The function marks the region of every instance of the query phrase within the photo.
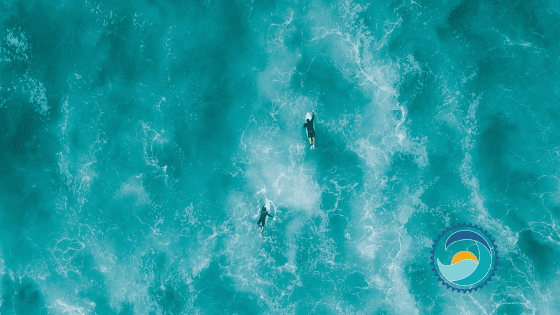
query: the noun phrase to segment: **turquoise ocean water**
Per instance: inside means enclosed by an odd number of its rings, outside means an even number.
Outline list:
[[[557,172],[560,166],[560,3],[556,1],[265,1],[93,0],[71,1],[0,0],[0,278],[0,314],[530,314],[558,314],[560,309],[560,183]],[[476,224],[493,234],[501,256],[495,278],[476,293],[456,293],[438,283],[430,264],[431,245],[443,229],[462,222]],[[315,110],[316,149],[310,151],[303,127],[305,112]],[[272,215],[261,237],[255,227],[261,205],[268,204]]]

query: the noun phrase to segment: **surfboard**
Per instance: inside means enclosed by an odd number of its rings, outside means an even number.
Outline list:
[[[303,122],[307,122],[307,120],[311,120],[312,118],[312,114],[308,112],[307,111],[305,121]],[[310,149],[314,149],[315,141],[313,141],[313,143],[310,148]],[[307,128],[306,129],[307,136],[309,139],[309,134]]]

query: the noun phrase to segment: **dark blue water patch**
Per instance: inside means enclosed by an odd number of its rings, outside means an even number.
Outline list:
[[[20,266],[26,266],[33,261],[42,259],[42,250],[37,246],[46,245],[45,242],[41,242],[37,243],[36,240],[30,238],[26,231],[27,225],[20,223],[17,228],[11,227],[4,237],[3,247],[7,248],[9,250],[9,254],[4,256],[5,263],[6,267],[16,269]]]
[[[432,270],[432,267],[427,259],[423,258],[418,261],[413,262],[404,267],[405,276],[408,281],[410,287],[409,292],[415,297],[415,301],[419,304],[419,310],[428,310],[431,306],[430,314],[442,314],[444,310],[439,302],[438,294],[442,289],[445,290],[437,280],[437,278]],[[423,249],[425,253],[424,257],[428,257],[427,249]]]
[[[424,71],[420,73],[416,72],[410,73],[403,82],[399,90],[399,103],[406,104],[407,110],[407,124],[410,125],[412,130],[422,130],[424,133],[432,130],[437,126],[436,119],[438,110],[439,100],[441,97],[440,84],[429,72]]]
[[[502,199],[487,198],[489,199],[484,201],[488,211],[493,217],[498,218],[513,230],[521,230],[527,227],[527,222],[523,221],[518,215],[518,212],[528,210],[521,207],[514,203],[510,204],[505,204]]]
[[[249,113],[247,109],[239,109],[234,106],[238,104],[231,104],[231,94],[226,91],[224,86],[224,89],[207,94],[207,98],[205,99],[201,109],[202,118],[201,125],[195,132],[197,135],[197,147],[203,148],[206,157],[212,159],[229,157],[229,152],[233,151],[238,145],[245,126],[238,126],[236,122],[249,120]]]
[[[91,11],[88,11],[86,6],[75,5],[77,6],[71,6],[59,8],[58,11],[60,18],[56,21],[61,24],[61,28],[65,31],[61,34],[62,38],[61,51],[62,55],[60,55],[61,59],[64,58],[67,65],[71,65],[73,63],[82,65],[84,62],[88,62],[92,60],[81,60],[83,56],[82,54],[87,53],[87,48],[84,42],[84,37],[88,34],[88,30],[92,28],[94,23],[91,18]]]
[[[456,128],[443,121],[438,121],[433,123],[433,130],[427,134],[431,140],[426,144],[427,148],[429,163],[432,173],[436,172],[436,167],[432,165],[432,161],[438,159],[447,157],[447,161],[434,161],[433,163],[439,163],[443,162],[447,165],[451,164],[457,168],[464,155],[463,149],[461,146],[461,134]]]
[[[295,20],[290,23],[291,27],[286,33],[284,41],[284,45],[293,51],[296,51],[302,47],[302,45],[306,44],[306,40],[308,40],[308,34],[304,34],[306,29],[299,20]]]
[[[494,292],[493,296],[505,302],[504,304],[497,306],[495,312],[499,314],[525,314],[530,312],[534,312],[534,308],[528,308],[532,306],[525,303],[525,300],[516,296],[512,295],[508,287],[504,286],[497,286],[497,281],[493,281],[488,284],[488,289],[492,288]],[[505,262],[501,262],[505,265],[500,265],[500,268],[503,268],[507,270],[512,270],[509,268],[516,268],[510,264],[510,260]],[[511,256],[512,260],[519,262],[519,257],[513,253]]]
[[[556,220],[560,218],[560,205],[556,205],[558,204],[551,206],[550,212],[553,220]]]
[[[57,53],[61,51],[61,37],[58,35],[65,33],[58,20],[52,6],[48,6],[41,2],[34,2],[18,1],[18,25],[26,34],[32,49],[34,64],[39,67],[49,67],[48,61],[55,57]],[[14,27],[17,25],[9,25]]]
[[[1,285],[2,291],[2,304],[0,307],[0,313],[5,314],[31,315],[36,314],[48,314],[48,310],[45,304],[43,294],[36,282],[31,279],[32,278],[25,277],[12,280],[7,272],[3,277]]]
[[[341,253],[341,257],[345,257],[348,244],[345,234],[349,224],[353,220],[358,222],[360,218],[353,218],[353,197],[360,194],[363,189],[363,169],[360,167],[361,163],[358,156],[352,150],[347,150],[344,142],[340,139],[329,133],[321,133],[321,128],[317,127],[316,132],[317,138],[316,151],[320,150],[320,154],[314,154],[309,156],[312,161],[316,163],[317,177],[321,185],[325,185],[334,193],[340,195],[336,196],[323,193],[322,195],[327,198],[322,205],[322,210],[332,210],[338,197],[337,209],[329,214],[329,235],[334,241],[337,248],[337,251]],[[336,184],[324,179],[331,178]],[[338,193],[336,185],[342,187]]]
[[[420,169],[413,156],[410,154],[400,152],[396,152],[391,158],[390,164],[386,173],[388,180],[386,185],[383,189],[383,195],[389,197],[384,207],[385,209],[389,210],[389,212],[398,210],[395,208],[402,204],[402,198],[406,197],[405,191],[412,182],[416,183],[416,181],[411,179],[416,177],[412,174],[419,174]]]
[[[296,286],[293,291],[290,297],[290,304],[296,304],[296,314],[335,314],[327,303],[332,302],[329,300],[325,301],[313,291],[317,289],[308,284],[307,286],[305,281],[303,287]]]
[[[224,191],[231,191],[238,186],[238,182],[235,181],[231,174],[221,171],[217,170],[213,170],[206,183],[206,188],[208,192],[206,195],[211,201],[222,201]]]
[[[149,195],[149,201],[153,204],[169,209],[168,207],[176,208],[180,206],[177,200],[181,195],[181,191],[176,191],[172,179],[168,178],[157,172],[150,173],[146,174],[143,178],[143,185],[147,198]],[[142,197],[143,191],[138,194]],[[199,185],[203,186],[202,181]],[[210,200],[215,200],[211,198]]]
[[[334,209],[336,204],[337,199],[337,195],[336,195],[331,192],[325,191],[323,190],[321,194],[321,209],[327,210]]]
[[[345,281],[345,285],[350,288],[363,288],[368,287],[368,284],[363,274],[359,272],[353,272],[347,276]]]
[[[511,89],[515,89],[523,85],[533,85],[534,81],[528,80],[527,74],[532,66],[532,61],[535,56],[528,50],[518,46],[510,47],[505,46],[493,49],[491,54],[489,53],[477,60],[477,64],[478,72],[474,84],[476,84],[479,90],[488,92],[493,88],[500,88],[505,87]]]
[[[514,205],[508,205],[504,204],[501,200],[488,199],[490,200],[486,200],[486,207],[491,214],[492,212],[492,216],[502,219],[507,215],[509,211],[515,211],[513,210],[518,208]]]
[[[335,67],[334,62],[327,57],[320,54],[304,54],[296,67],[296,71],[292,76],[291,87],[294,92],[300,93],[312,99],[317,99],[322,105],[324,111],[330,115],[339,116],[346,111],[366,106],[369,102],[369,99],[365,97],[355,83],[346,80],[340,70]]]
[[[410,30],[410,38],[415,42],[408,47],[416,47],[419,40],[418,36],[425,29],[420,24],[420,22],[426,20],[426,17],[420,14],[417,6],[415,4],[408,6],[395,1],[385,7],[380,7],[379,4],[370,6],[367,11],[370,12],[369,16],[362,11],[358,16],[362,16],[367,20],[369,20],[367,24],[369,28],[378,30],[382,28],[375,23],[391,13],[386,11],[392,10],[401,20],[398,29],[405,29]],[[378,13],[372,13],[378,10]],[[392,19],[396,19],[394,16]]]
[[[388,28],[378,25],[379,19],[387,19],[388,15],[396,14],[391,18],[394,20],[400,20],[400,24],[392,30],[391,35],[388,39],[388,52],[390,53],[386,58],[393,58],[397,59],[401,58],[406,60],[410,54],[416,59],[428,62],[429,67],[432,68],[441,62],[433,60],[437,53],[442,53],[439,49],[441,42],[433,33],[433,27],[437,30],[442,27],[434,24],[433,17],[437,15],[438,7],[428,4],[421,4],[426,8],[430,6],[432,7],[429,14],[419,14],[415,5],[405,6],[397,2],[393,2],[393,12],[388,12],[383,9],[378,10],[374,9],[376,12],[368,25],[369,29],[376,29],[379,38],[384,37]],[[375,6],[371,5],[368,9],[368,12]]]
[[[256,295],[250,293],[242,292],[237,292],[232,302],[227,306],[226,312],[230,314],[248,315],[259,314],[265,314],[269,313],[268,307],[263,304]]]
[[[394,1],[389,3],[379,2],[369,2],[364,10],[360,12],[356,12],[357,17],[356,20],[361,21],[367,29],[373,33],[375,37],[383,34],[378,32],[382,31],[382,27],[379,27],[378,20],[383,19],[394,18],[397,14],[393,16],[391,14],[397,11],[401,7],[399,12],[397,13],[403,16],[404,23],[408,22],[406,14],[401,11],[408,11],[410,8],[402,8],[401,3]]]
[[[12,88],[15,85],[20,81],[21,75],[30,69],[30,65],[29,61],[22,57],[17,52],[18,46],[8,46],[4,41],[0,41],[0,50],[3,56],[7,55],[10,56],[16,56],[22,58],[22,59],[10,57],[10,59],[14,59],[10,62],[6,62],[4,61],[0,62],[0,69],[2,72],[2,76],[0,76],[0,83],[2,87],[2,91],[0,91],[0,96],[2,96],[1,103],[6,108],[8,104],[12,104],[15,100],[17,102],[19,97],[29,100],[28,94],[22,97],[20,90]],[[0,31],[1,38],[5,38],[9,35],[5,29],[4,31]],[[11,91],[7,90],[12,87]],[[17,87],[21,88],[21,85]]]
[[[351,184],[355,183],[359,184],[354,188],[356,192],[363,189],[363,180],[364,174],[363,169],[359,167],[362,163],[359,156],[355,152],[348,150],[345,141],[336,135],[328,132],[319,124],[315,124],[316,140],[315,150],[305,158],[312,160],[317,166],[317,179],[330,178],[336,178],[345,179],[345,184]],[[328,181],[324,184],[330,184]]]
[[[152,297],[160,306],[164,313],[179,314],[185,311],[190,293],[186,284],[180,282],[167,280],[164,284],[158,281],[157,279],[154,284],[147,290]]]
[[[0,137],[1,140],[0,147],[3,153],[9,153],[13,158],[14,167],[21,168],[28,166],[32,161],[36,161],[39,158],[45,158],[50,162],[53,158],[47,158],[45,153],[53,153],[49,145],[55,143],[44,131],[45,123],[42,118],[34,112],[34,108],[24,99],[18,97],[12,99],[9,107],[5,108],[0,111],[0,130],[2,133]],[[44,146],[39,146],[38,139],[46,142],[41,144]]]
[[[460,166],[462,162],[463,152],[460,148],[457,141],[458,137],[457,131],[443,122],[442,124],[434,124],[434,131],[430,132],[432,140],[428,144],[428,164],[427,171],[423,175],[424,178],[429,179],[431,186],[427,187],[421,198],[423,203],[430,208],[435,208],[443,205],[448,207],[459,200],[468,200],[470,192],[462,183],[460,171]],[[451,200],[448,196],[454,196]]]
[[[519,233],[519,238],[517,244],[524,254],[531,259],[537,275],[542,282],[555,275],[559,268],[558,262],[560,259],[560,253],[555,246],[553,246],[539,235],[531,230],[524,230]]]
[[[108,291],[105,285],[105,276],[98,270],[91,252],[87,252],[81,251],[76,257],[76,266],[79,270],[79,275],[72,273],[68,275],[74,279],[74,283],[80,283],[82,284],[77,291],[78,298],[92,300],[95,304],[95,312],[99,314],[115,314],[118,312],[111,307],[109,302]]]
[[[348,221],[359,221],[360,216],[356,217],[352,216],[358,211],[352,211],[355,209],[355,205],[356,199],[354,198],[356,195],[360,195],[361,190],[355,190],[346,186],[345,188],[340,188],[340,194],[337,196],[338,200],[337,209],[327,208],[322,208],[323,211],[334,210],[334,211],[328,213],[335,215],[341,215],[347,218]],[[336,193],[338,192],[334,183],[327,183],[327,187]],[[344,179],[338,179],[339,184],[344,183],[348,183],[352,184],[352,182]]]
[[[537,178],[552,171],[549,166],[557,164],[553,158],[547,157],[548,153],[541,151],[542,146],[546,146],[547,128],[538,125],[531,121],[532,113],[523,110],[518,111],[512,106],[507,115],[501,111],[496,114],[497,110],[483,107],[480,113],[482,125],[480,139],[477,139],[477,145],[476,154],[473,154],[475,166],[481,170],[481,178],[486,186],[490,181],[494,183],[493,189],[499,189],[504,193],[507,186],[512,186],[513,190],[511,194],[513,198],[523,198],[528,201],[533,198],[528,196],[533,192],[533,188],[528,186],[527,182],[533,184]],[[548,163],[540,163],[542,159],[547,159]]]
[[[347,257],[346,253],[350,244],[345,237],[349,223],[348,218],[340,214],[334,214],[332,211],[329,215],[329,220],[327,228],[329,230],[328,235],[331,239],[333,239],[336,246],[336,251],[341,254],[337,256],[336,262],[340,262],[340,259]]]
[[[121,315],[133,315],[134,313],[134,308],[133,304],[129,303],[130,302],[126,302],[121,304],[121,309],[118,314]]]
[[[463,0],[460,4],[452,9],[447,20],[448,24],[455,30],[463,31],[468,30],[472,28],[471,21],[475,18],[480,6],[479,0]]]
[[[435,31],[437,36],[438,42],[446,43],[446,42],[455,44],[460,43],[456,36],[458,36],[456,31],[455,33],[448,25],[441,25],[435,27]]]
[[[257,303],[258,297],[249,293],[241,293],[236,291],[234,283],[228,276],[224,275],[217,261],[213,259],[210,264],[195,280],[195,288],[198,293],[194,306],[200,309],[206,314],[223,314],[228,313],[232,314],[236,312],[240,314],[259,314],[268,312],[268,307],[264,304]],[[235,298],[241,298],[243,303],[236,302]]]
[[[367,314],[373,314],[378,308],[378,306],[382,304],[384,299],[387,293],[375,288],[370,286],[371,287],[365,288],[355,289],[351,290],[352,298],[356,298],[356,302],[352,302],[350,298],[349,300],[347,294],[345,300],[356,312],[361,311]]]
[[[203,1],[190,1],[189,4],[191,5],[185,5],[184,2],[177,1],[171,0],[147,0],[140,3],[140,8],[144,8],[144,13],[148,13],[148,11],[158,12],[158,20],[170,20],[174,21],[179,20],[184,20],[188,19],[192,15],[188,14],[194,11],[200,11],[202,7]],[[193,10],[193,6],[198,9],[199,10]]]
[[[468,200],[471,193],[468,187],[466,187],[462,184],[460,172],[456,161],[461,161],[452,157],[444,155],[437,155],[435,154],[430,156],[429,172],[425,178],[428,178],[432,181],[429,187],[426,188],[421,197],[422,202],[429,208],[436,208],[441,206],[448,207],[452,207],[456,202],[461,200],[465,201]]]
[[[269,0],[265,1],[252,2],[250,6],[252,10],[251,19],[254,19],[258,17],[262,16],[266,14],[269,15],[268,20],[273,23],[283,23],[280,16],[271,14],[269,13],[274,12],[282,12],[289,3],[279,0]]]
[[[24,153],[26,153],[27,145],[32,140],[31,135],[32,130],[29,125],[28,122],[32,121],[32,114],[27,111],[21,120],[22,123],[18,125],[18,127],[10,139],[9,137],[4,137],[8,139],[6,145],[13,155],[18,156],[20,160],[28,156]]]
[[[519,314],[526,314],[527,312],[531,312],[531,310],[526,308],[521,305],[523,305],[523,301],[509,297],[504,302],[504,303],[497,307],[494,311],[496,314],[510,314],[514,315]]]
[[[519,127],[513,122],[503,113],[498,113],[481,121],[479,128],[479,135],[473,156],[473,163],[480,175],[480,184],[482,189],[500,193],[504,193],[507,189],[508,178],[511,171],[511,168],[507,160],[508,155],[512,152],[513,140],[519,132]]]
[[[293,291],[290,296],[289,303],[291,305],[296,304],[296,314],[309,314],[313,310],[313,306],[318,302],[310,296],[310,291],[306,287],[295,286]]]
[[[380,291],[374,288],[370,288],[363,274],[359,272],[353,272],[348,275],[342,284],[339,285],[340,289],[340,294],[342,299],[351,305],[356,309],[363,309],[366,304],[372,300],[378,299],[382,293]]]
[[[295,287],[290,299],[290,303],[296,303],[303,309],[307,309],[308,303],[316,303],[325,299],[332,292],[325,288],[336,286],[338,289],[336,292],[336,298],[341,299],[353,307],[360,308],[364,307],[366,301],[370,298],[374,299],[382,295],[378,291],[369,287],[363,274],[364,269],[370,267],[358,266],[355,268],[346,268],[343,270],[339,268],[332,268],[335,266],[318,259],[317,258],[325,255],[320,252],[324,242],[322,239],[311,236],[303,238],[309,241],[301,241],[297,255],[298,269],[307,271],[301,277],[303,288]],[[338,257],[350,257],[351,253],[347,254],[336,250]]]
[[[134,128],[138,126],[134,121],[124,120],[120,125],[117,118],[109,120],[105,132],[110,135],[107,138],[107,143],[99,146],[103,148],[95,153],[99,165],[92,166],[97,167],[101,174],[106,174],[111,172],[109,171],[124,170],[130,172],[135,172],[142,173],[146,163],[144,159],[137,156],[143,151],[142,143],[139,139],[137,132],[142,133],[142,131]],[[77,126],[77,133],[85,131]],[[157,148],[157,142],[153,145]],[[151,144],[149,139],[145,140]],[[114,175],[118,173],[110,173]]]
[[[43,157],[44,151],[37,152],[34,138],[38,128],[34,126],[33,119],[24,119],[16,123],[16,128],[11,124],[3,125],[13,129],[13,137],[4,137],[10,139],[14,137],[20,141],[25,148],[25,152],[11,152],[6,147],[6,141],[3,142],[3,157],[8,165],[7,170],[0,175],[1,184],[0,188],[5,206],[11,210],[2,212],[0,222],[3,232],[3,247],[14,248],[13,255],[5,261],[14,261],[25,265],[28,259],[40,253],[39,248],[44,248],[47,238],[44,233],[57,228],[51,223],[54,211],[53,197],[56,193],[57,188],[50,185],[56,176],[44,170],[52,160],[53,156]],[[38,133],[37,137],[41,139],[49,137]],[[43,145],[47,144],[53,140],[44,139]],[[34,117],[31,115],[23,115],[23,117]],[[46,153],[52,153],[48,148]],[[14,150],[21,150],[19,147]]]
[[[434,77],[429,71],[425,71],[426,63],[424,62],[422,57],[415,54],[414,59],[421,67],[424,67],[423,72],[413,71],[403,77],[400,82],[398,99],[400,103],[407,104],[407,109],[409,115],[422,117],[429,112],[431,108],[424,102],[427,100],[434,97],[432,89],[434,89],[437,83]]]
[[[115,250],[121,257],[125,257],[136,254],[142,245],[144,239],[152,232],[149,227],[142,223],[150,218],[145,218],[141,222],[140,215],[151,212],[148,208],[152,205],[142,207],[134,206],[134,201],[131,197],[130,200],[124,199],[119,204],[109,207],[102,207],[103,215],[97,215],[92,211],[89,212],[93,215],[89,215],[96,220],[83,220],[97,230],[104,231],[103,235],[105,240],[111,243]],[[125,203],[129,200],[130,204]]]
[[[21,222],[29,225],[31,235],[36,235],[39,241],[44,240],[44,231],[48,231],[53,227],[49,225],[54,223],[52,221],[55,211],[53,197],[58,195],[56,188],[51,186],[51,183],[38,183],[35,187],[31,187],[26,191],[22,191],[17,213],[21,213],[25,216],[20,218]],[[37,177],[33,176],[33,178],[41,179],[41,175]]]
[[[281,252],[277,250],[274,250],[272,253],[271,257],[274,259],[276,266],[284,266],[288,261],[288,260],[285,255]]]
[[[9,207],[6,209],[12,209],[18,211],[6,211],[2,212],[0,225],[6,224],[5,234],[10,234],[9,231],[17,231],[14,229],[25,226],[26,223],[23,219],[26,212],[33,209],[22,209],[21,206],[28,192],[29,188],[27,188],[29,184],[29,173],[18,170],[17,172],[9,173],[10,177],[1,179],[3,184],[0,188],[3,196],[3,201]],[[8,230],[9,227],[13,228]]]
[[[277,209],[282,221],[277,220],[273,223],[271,222],[271,218],[268,218],[266,224],[263,234],[271,238],[271,242],[265,242],[262,246],[269,256],[273,257],[275,266],[279,267],[283,266],[289,261],[285,254],[289,252],[292,242],[289,237],[292,231],[289,230],[291,221],[299,219],[300,214],[295,211],[288,211],[290,209],[280,208]],[[248,219],[250,224],[256,224],[258,220]],[[293,277],[292,273],[287,273],[283,276]],[[254,232],[256,235],[258,230]]]
[[[334,315],[339,313],[335,310],[335,308],[329,303],[332,301],[326,301],[319,304],[316,304],[310,313],[303,313],[301,314],[305,314],[330,315]]]
[[[96,73],[93,79],[91,87],[95,88],[104,86],[109,83],[111,82],[112,78],[111,69],[108,63],[104,65],[100,65],[100,66],[96,68]]]
[[[95,305],[94,310],[96,314],[105,314],[110,315],[117,314],[116,310],[113,309],[110,304],[107,297],[106,296],[91,294],[92,295],[88,295],[88,298],[95,303]]]
[[[551,24],[542,24],[540,17],[545,13],[541,11],[547,6],[542,1],[536,0],[538,1],[522,2],[516,3],[511,10],[507,10],[509,14],[508,19],[517,25],[521,26],[521,35],[530,41],[544,46],[548,46],[552,44],[558,46],[557,41],[553,44],[553,40],[554,36],[544,36],[547,35],[554,35],[546,31],[548,29],[554,29]],[[555,19],[549,22],[557,23],[560,22],[556,13]],[[559,33],[556,29],[554,32],[557,38]]]
[[[385,302],[380,303],[379,307],[376,309],[374,315],[389,315],[394,313],[393,309],[388,303],[384,301]]]
[[[195,92],[192,109],[187,110],[189,122],[188,130],[193,134],[194,145],[203,149],[198,152],[211,159],[216,158],[223,159],[224,152],[231,152],[237,145],[245,126],[236,125],[240,121],[247,121],[249,116],[249,106],[241,107],[240,104],[251,102],[251,96],[255,93],[254,86],[248,83],[247,79],[242,80],[229,69],[229,57],[222,51],[217,51],[213,53],[205,53],[206,58],[209,54],[212,59],[206,60],[209,66],[198,69],[199,73],[192,75],[200,78],[197,84],[200,88]],[[176,128],[185,129],[185,123],[180,120],[176,120]],[[190,116],[193,112],[197,113],[197,122]],[[237,93],[246,92],[240,97]]]
[[[247,43],[248,35],[252,35],[248,27],[247,29],[247,21],[246,12],[250,10],[244,3],[228,2],[216,2],[215,5],[219,5],[217,20],[218,25],[222,26],[221,32],[223,49],[231,48],[233,52],[240,57],[242,57],[243,52],[242,50]]]
[[[14,281],[12,281],[9,274],[6,272],[2,278],[1,286],[2,290],[2,304],[0,307],[0,311],[4,314],[13,314],[13,310],[15,302],[14,298],[16,294],[16,285]]]
[[[533,172],[529,169],[522,170],[520,169],[515,169],[510,172],[507,183],[508,187],[506,195],[512,201],[516,208],[521,209],[531,209],[531,215],[537,215],[540,211],[537,210],[544,210],[541,199],[537,194],[540,192],[535,191],[535,184],[541,175]],[[525,211],[519,211],[522,217],[528,213]],[[553,189],[556,187],[548,187]]]
[[[189,71],[203,86],[210,84],[235,73],[228,73],[229,64],[242,63],[249,66],[244,68],[249,70],[251,65],[262,65],[262,58],[266,58],[254,38],[252,31],[246,26],[247,20],[244,16],[249,8],[241,4],[215,2],[211,4],[214,8],[203,14],[193,13],[188,25],[189,33],[184,35],[190,40],[184,44],[178,43],[179,47],[183,47],[180,57]],[[251,58],[257,56],[261,58]],[[194,42],[198,43],[192,46]]]
[[[230,78],[229,74],[231,70],[229,66],[231,56],[228,51],[224,51],[219,45],[214,44],[203,47],[189,55],[188,73],[197,81],[197,94],[201,97],[195,100],[202,103],[215,102],[220,103],[224,102],[229,95],[227,88]]]
[[[130,84],[136,83],[147,67],[153,63],[147,62],[142,62],[146,59],[142,55],[140,44],[135,38],[133,21],[131,17],[125,16],[122,19],[115,21],[111,24],[107,25],[103,35],[99,38],[96,49],[97,53],[106,56],[103,65],[103,69],[100,73],[98,84],[103,85],[109,82],[115,81]],[[145,46],[151,47],[150,41]],[[152,54],[154,58],[156,58],[156,54]],[[150,53],[149,49],[146,53]],[[156,60],[151,62],[157,62],[157,58]]]
[[[308,232],[301,236],[298,242],[298,249],[296,253],[295,263],[298,268],[303,270],[307,272],[311,270],[314,260],[320,253],[314,245],[316,245],[318,241],[316,236],[315,238]],[[308,225],[304,225],[304,231],[307,231],[309,229]]]
[[[555,79],[560,77],[560,61],[554,60],[550,60],[553,58],[545,58],[542,63],[544,73],[541,74],[542,78],[539,78],[537,82],[530,87],[535,89],[530,93],[524,93],[518,92],[514,95],[519,96],[521,104],[526,103],[535,102],[543,105],[538,107],[532,106],[523,110],[524,114],[530,119],[534,119],[536,124],[532,127],[540,129],[546,143],[556,143],[560,142],[560,136],[557,130],[560,130],[560,113],[557,109],[556,104],[560,103],[560,97],[552,93],[547,93],[554,90],[559,81]]]

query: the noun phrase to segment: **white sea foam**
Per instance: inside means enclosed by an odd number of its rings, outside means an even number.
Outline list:
[[[61,299],[57,299],[52,307],[54,309],[58,309],[62,314],[75,315],[80,315],[91,314],[92,310],[92,308],[88,307],[88,308],[72,305],[68,301],[64,301],[66,300],[62,298]]]
[[[33,78],[28,77],[27,83],[27,87],[30,94],[29,102],[35,106],[36,112],[43,116],[48,116],[50,107],[49,108],[46,93],[46,89],[42,83],[37,80]]]
[[[7,29],[7,35],[6,39],[7,49],[5,53],[14,60],[21,61],[26,61],[30,59],[29,50],[29,46],[27,37],[24,32],[19,29]],[[7,61],[13,61],[11,60],[4,60]]]
[[[8,29],[6,39],[5,38],[6,48],[1,49],[5,56],[0,58],[0,62],[7,62],[7,63],[19,61],[24,62],[27,69],[25,73],[19,77],[17,81],[11,83],[15,85],[8,88],[8,92],[15,93],[24,93],[29,95],[29,103],[35,107],[35,111],[42,116],[48,116],[50,107],[48,104],[46,88],[43,83],[31,75],[30,67],[30,46],[28,43],[28,39],[25,33],[19,29]],[[5,102],[1,102],[0,106],[3,106]]]
[[[130,196],[134,197],[136,201],[136,206],[140,206],[145,204],[149,201],[148,194],[145,189],[143,183],[143,177],[141,173],[140,175],[136,176],[131,176],[126,182],[122,183],[115,196],[115,198],[122,198]]]

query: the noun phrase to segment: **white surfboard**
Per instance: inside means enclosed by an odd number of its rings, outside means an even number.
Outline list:
[[[307,122],[307,120],[311,120],[312,118],[312,114],[308,112],[306,114],[305,122]],[[313,140],[313,144],[310,148],[310,149],[314,149],[315,142]],[[306,127],[306,129],[307,136],[309,139],[309,135],[307,129]]]

